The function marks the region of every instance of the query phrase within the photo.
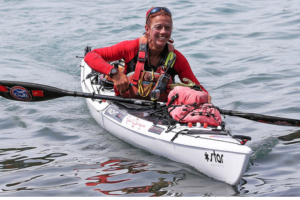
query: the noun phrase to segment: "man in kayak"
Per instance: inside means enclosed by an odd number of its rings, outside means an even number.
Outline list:
[[[192,71],[190,66],[187,60],[178,50],[174,49],[173,42],[171,37],[173,26],[171,11],[165,7],[153,7],[147,11],[146,15],[145,32],[144,36],[134,40],[124,41],[109,47],[94,49],[85,56],[84,60],[92,69],[103,74],[110,76],[115,86],[116,95],[120,95],[128,90],[130,83],[126,75],[130,72],[134,72],[139,75],[137,72],[137,68],[141,68],[147,71],[151,71],[160,72],[160,66],[164,65],[169,52],[172,51],[176,56],[176,60],[173,67],[168,71],[173,81],[176,74],[178,75],[182,83],[189,83],[185,80],[188,80],[200,86],[203,91],[208,94],[208,103],[211,103],[211,97],[197,79]],[[117,70],[107,62],[124,59],[125,63],[125,68],[123,72]],[[144,43],[146,55],[141,55],[140,51]]]

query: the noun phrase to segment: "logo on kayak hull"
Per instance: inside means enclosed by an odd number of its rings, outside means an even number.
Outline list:
[[[132,116],[128,116],[125,122],[125,123],[129,125],[133,128],[140,130],[141,128],[143,129],[147,126],[144,123],[144,121],[136,117]]]
[[[209,155],[206,151],[204,155],[205,157],[205,159],[206,161],[211,163],[214,164],[223,165],[224,161],[223,160],[224,156],[225,155],[221,154],[216,153],[213,149],[213,152]]]
[[[18,100],[24,101],[28,101],[32,99],[32,97],[28,90],[27,90],[24,88],[20,86],[15,86],[10,89],[10,93],[12,97]]]
[[[121,123],[127,114],[124,112],[123,112],[120,110],[111,106],[105,111],[105,114],[111,117],[117,121]]]

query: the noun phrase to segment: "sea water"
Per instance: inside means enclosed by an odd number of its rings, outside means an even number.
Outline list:
[[[92,1],[24,0],[0,0],[0,80],[24,81],[48,85],[68,90],[81,91],[80,82],[80,60],[75,56],[83,56],[85,46],[96,48],[109,46],[121,41],[138,38],[144,33],[145,13],[151,6],[166,6],[172,11],[174,24],[172,37],[176,48],[187,58],[196,76],[212,97],[212,103],[221,108],[291,118],[300,119],[300,78],[300,2],[296,0],[227,1],[217,0],[140,1],[134,0],[123,1],[111,0]],[[98,125],[90,114],[84,98],[65,97],[49,101],[32,103],[18,102],[0,98],[0,197],[19,196],[145,196],[243,196],[247,197],[268,196],[300,196],[300,129],[296,127],[288,127],[269,125],[229,116],[224,119],[231,133],[253,137],[246,145],[252,148],[251,160],[241,181],[236,187],[210,178],[190,166],[155,155],[134,147],[115,137]]]

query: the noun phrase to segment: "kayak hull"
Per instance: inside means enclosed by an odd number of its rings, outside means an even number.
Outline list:
[[[136,147],[150,152],[156,155],[163,156],[172,160],[190,165],[210,177],[227,183],[231,185],[237,185],[240,181],[247,167],[252,151],[248,146],[242,145],[238,140],[233,138],[230,134],[224,131],[216,131],[211,128],[197,127],[190,128],[183,125],[177,125],[171,132],[166,125],[159,125],[140,117],[131,114],[127,110],[116,105],[112,102],[98,100],[86,99],[87,104],[91,114],[99,125],[117,137]],[[114,96],[114,90],[99,90],[98,86],[93,84],[90,78],[86,78],[92,71],[86,63],[82,60],[81,67],[81,84],[83,92],[91,93],[100,91],[99,94],[105,95]],[[191,129],[196,130],[195,134],[182,134],[180,133]]]

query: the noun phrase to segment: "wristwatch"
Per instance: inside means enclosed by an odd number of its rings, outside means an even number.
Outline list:
[[[112,68],[109,73],[109,77],[112,78],[112,76],[117,74],[118,73],[118,69],[114,68]]]

